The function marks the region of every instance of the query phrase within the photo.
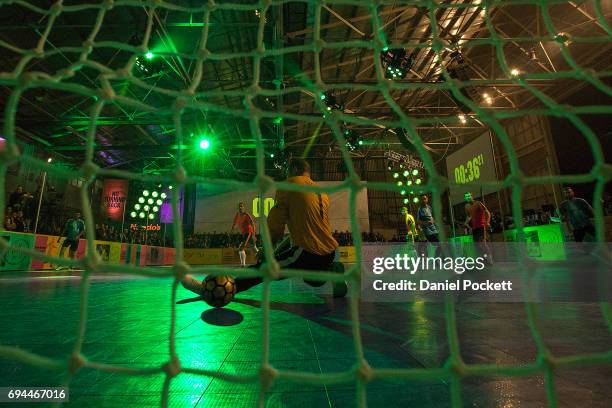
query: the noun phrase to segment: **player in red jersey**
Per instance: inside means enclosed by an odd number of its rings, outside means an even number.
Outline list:
[[[238,206],[238,211],[234,218],[231,230],[233,233],[235,225],[239,227],[243,238],[238,250],[242,267],[246,266],[246,249],[248,246],[250,241],[252,240],[255,251],[259,251],[256,245],[255,229],[255,225],[252,217],[245,210],[245,202],[240,202]]]
[[[482,202],[474,199],[472,193],[468,192],[464,196],[466,203],[465,207],[466,217],[465,226],[471,229],[474,242],[480,253],[487,257],[487,262],[492,264],[492,255],[487,244],[488,238],[487,228],[489,227],[491,218],[491,213]]]

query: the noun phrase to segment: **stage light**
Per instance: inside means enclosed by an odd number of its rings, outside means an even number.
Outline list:
[[[408,204],[409,203],[409,199],[408,198],[404,198],[403,202],[404,204]]]
[[[171,186],[170,184],[169,189],[172,190],[173,188],[172,184]]]
[[[159,211],[159,207],[158,206],[154,206],[152,209],[153,212],[157,212]]]
[[[149,196],[149,192],[148,190],[144,190],[142,194],[143,194],[144,198],[145,197]]]
[[[415,184],[420,185],[422,181],[421,180],[419,177],[417,180],[416,178]]]
[[[418,203],[419,202],[419,198],[418,197],[414,197],[413,200],[414,203]]]
[[[392,170],[393,166],[393,162],[392,161],[388,161],[387,164],[387,166],[388,170]]]
[[[149,219],[153,220],[155,217],[156,216],[152,213],[151,212],[148,216]]]
[[[160,195],[160,196],[162,200],[165,199],[166,199],[167,195],[166,193],[162,192]]]
[[[130,215],[132,218],[136,218],[137,214],[135,211],[132,211],[130,214]]]
[[[203,150],[208,150],[210,147],[210,141],[207,139],[201,139],[198,144],[200,149]]]
[[[413,169],[412,171],[412,175],[415,176],[417,176],[419,173],[418,169]]]
[[[412,180],[408,180],[407,183],[408,186],[411,186],[413,184]]]
[[[459,119],[462,124],[466,124],[467,122],[466,116],[462,114],[459,114],[458,117]]]
[[[53,159],[50,157],[47,159],[47,163],[51,163]]]
[[[400,194],[403,195],[407,194],[406,193],[406,190],[401,190]]]
[[[402,181],[398,181],[397,184],[398,186],[402,186],[403,184],[403,182]]]
[[[141,209],[141,205],[137,203],[137,204],[134,205],[135,210],[139,210]]]
[[[161,206],[163,202],[161,199],[159,199],[156,201],[156,205],[158,206]]]
[[[145,54],[145,58],[148,60],[152,60],[154,56],[155,55],[151,52],[148,52]]]
[[[270,156],[270,158],[274,158],[275,154],[274,156],[274,153],[271,153]]]
[[[147,201],[148,204],[153,204],[154,202],[155,201],[151,198],[150,197]]]
[[[393,175],[393,178],[398,178],[399,177],[399,173],[395,172]]]
[[[520,72],[517,68],[513,68],[512,70],[511,68],[510,74],[513,76],[517,76],[521,73]]]
[[[403,176],[405,177],[408,177],[409,176],[409,172],[410,171],[406,170],[403,172]]]
[[[406,49],[394,49],[390,50],[388,49],[380,54],[382,66],[385,70],[387,78],[399,79],[403,79],[414,63],[414,58],[407,54]]]
[[[144,212],[140,212],[139,215],[140,218],[145,218],[146,214]]]
[[[400,169],[403,169],[404,167],[403,163],[402,165],[401,163],[399,166]]]
[[[142,204],[142,203],[146,202],[145,201],[144,197],[139,197],[138,202]]]
[[[363,140],[359,140],[358,143],[359,146],[361,146],[365,143],[364,142]]]
[[[158,193],[157,191],[153,191],[151,195],[153,196],[151,197],[157,198],[159,194]]]
[[[150,210],[150,206],[149,205],[145,205],[143,208],[143,210],[148,212]]]

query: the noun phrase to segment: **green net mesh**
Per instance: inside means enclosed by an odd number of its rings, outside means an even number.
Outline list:
[[[548,8],[573,2],[566,1],[522,0],[511,4],[536,6],[546,27],[542,37],[508,38],[497,31],[491,20],[491,11],[510,2],[489,0],[459,3],[430,1],[343,1],[313,2],[312,40],[296,46],[269,48],[264,47],[264,29],[267,14],[276,6],[289,3],[285,1],[238,3],[210,1],[197,7],[184,7],[180,2],[109,0],[95,4],[58,2],[47,9],[25,1],[0,1],[0,6],[17,5],[40,15],[45,27],[39,34],[39,40],[32,48],[22,49],[0,38],[0,49],[20,55],[20,61],[11,72],[0,72],[0,84],[11,89],[4,113],[4,134],[6,145],[0,156],[0,210],[5,208],[5,180],[8,167],[19,162],[43,168],[45,163],[31,156],[22,154],[17,147],[15,125],[18,106],[25,91],[36,88],[47,88],[90,97],[93,101],[83,163],[77,172],[52,166],[48,171],[67,177],[83,177],[86,181],[80,188],[83,214],[86,223],[87,255],[79,261],[60,260],[36,252],[12,247],[1,238],[1,251],[13,250],[54,263],[83,266],[79,332],[69,360],[55,360],[14,347],[0,346],[0,356],[43,368],[68,372],[66,386],[82,367],[141,376],[165,371],[166,377],[161,398],[162,407],[167,405],[170,381],[179,373],[209,376],[236,383],[260,383],[259,403],[264,405],[266,391],[275,380],[282,379],[298,383],[325,384],[357,382],[357,406],[366,406],[366,385],[374,379],[393,378],[416,380],[441,379],[450,383],[452,407],[462,406],[460,387],[462,379],[468,376],[544,376],[549,406],[557,406],[553,370],[565,367],[612,364],[612,351],[556,357],[549,352],[540,334],[533,304],[525,303],[529,326],[538,351],[536,360],[526,365],[466,365],[462,359],[456,325],[455,304],[449,299],[444,305],[450,357],[442,368],[379,369],[371,367],[365,357],[361,339],[359,315],[359,282],[362,241],[356,217],[356,193],[363,188],[400,191],[394,184],[362,181],[355,170],[341,128],[342,123],[403,128],[412,139],[429,176],[423,189],[432,192],[436,218],[441,219],[441,194],[451,183],[436,170],[434,161],[416,129],[420,126],[449,122],[456,119],[440,116],[425,119],[408,116],[391,94],[392,90],[445,90],[471,109],[482,122],[492,129],[508,154],[510,173],[505,180],[488,184],[512,189],[512,211],[520,236],[523,230],[521,200],[524,189],[531,185],[568,182],[574,183],[595,182],[594,206],[598,242],[604,242],[602,194],[612,175],[597,137],[578,115],[587,113],[612,114],[612,106],[600,105],[577,107],[562,105],[530,83],[532,79],[569,78],[587,82],[611,97],[612,89],[604,83],[611,71],[584,69],[573,57],[566,44],[600,44],[603,48],[612,42],[612,30],[602,10],[602,1],[595,0],[593,22],[601,28],[598,36],[571,37],[557,32]],[[152,268],[102,263],[96,254],[94,228],[88,188],[97,177],[112,177],[170,183],[176,187],[192,183],[221,184],[235,188],[256,188],[262,196],[269,188],[299,190],[305,187],[276,181],[265,174],[264,144],[259,121],[281,116],[285,119],[327,124],[332,130],[348,172],[345,182],[333,188],[307,188],[311,191],[334,192],[344,188],[350,191],[351,222],[357,263],[342,276],[331,273],[280,269],[274,260],[270,235],[265,222],[260,223],[266,262],[259,271],[214,267],[192,267],[183,261],[182,227],[178,221],[173,224],[177,263],[171,268]],[[188,109],[202,109],[248,119],[255,143],[257,177],[250,183],[190,176],[185,170],[181,150],[177,153],[175,170],[171,176],[154,176],[102,168],[94,164],[94,150],[99,114],[109,104],[117,104],[152,113],[170,115],[175,125],[177,145],[183,142],[182,114]],[[242,376],[181,366],[175,350],[175,307],[177,284],[186,273],[199,274],[213,273],[263,277],[261,367],[258,376]],[[80,353],[86,335],[88,295],[92,273],[120,273],[173,278],[169,360],[162,368],[144,369],[98,363]],[[346,372],[323,374],[277,370],[270,362],[270,281],[279,277],[301,277],[313,280],[349,281],[353,341],[357,360],[353,369]],[[486,45],[494,47],[497,62],[504,75],[535,96],[540,103],[539,108],[496,111],[483,108],[464,95],[460,89],[474,85],[496,85],[496,79],[460,80],[451,78],[445,68],[441,72],[445,80],[437,83],[393,81],[386,79],[379,53],[394,48],[429,49],[439,57],[449,44],[440,35],[440,15],[460,8],[471,8],[484,19],[488,35],[475,36],[461,44],[464,49]],[[565,118],[579,129],[590,145],[595,164],[588,174],[527,177],[523,175],[510,139],[500,121],[533,114]],[[169,52],[195,65],[189,82],[178,89],[163,89],[137,78],[133,73],[137,58],[147,54],[156,14],[160,9],[204,17],[193,25],[202,27],[194,53]],[[260,13],[255,49],[240,54],[211,52],[207,48],[211,15],[219,9]],[[350,48],[373,51],[376,82],[370,84],[342,83],[326,84],[321,75],[321,52],[339,49]],[[503,48],[509,43],[523,44],[554,40],[570,70],[535,74],[513,74]],[[312,52],[314,68],[311,79],[291,88],[268,89],[260,86],[262,59],[297,52]],[[332,87],[337,90],[374,91],[381,94],[395,115],[395,119],[373,120],[337,111],[328,112],[320,96]],[[330,42],[322,37],[322,11],[334,5],[352,5],[369,11],[372,38]],[[253,69],[251,85],[243,90],[227,91],[200,91],[204,62],[229,60],[238,56],[251,59]],[[147,23],[139,46],[97,39],[108,12],[122,8],[145,8]],[[416,8],[428,18],[431,36],[428,42],[390,42],[385,37],[382,16],[392,9]],[[77,15],[86,10],[94,10],[97,14],[87,37],[80,46],[48,46],[47,40],[59,15],[66,13]],[[257,108],[253,101],[260,96],[274,97],[293,92],[307,92],[322,115],[316,116],[286,112],[271,112]],[[119,80],[168,97],[174,101],[166,106],[152,106],[117,92],[113,82]],[[112,69],[90,58],[97,47],[110,48],[133,55],[123,68]],[[38,72],[32,62],[65,52],[77,58],[63,69],[54,73]],[[206,99],[216,96],[240,97],[244,108],[234,109],[212,103]],[[100,79],[88,87],[70,80],[80,70],[96,71]],[[612,331],[612,320],[608,303],[601,303],[608,328]],[[174,219],[178,218],[178,188],[174,188],[172,198]],[[525,264],[525,275],[529,277],[529,265]]]

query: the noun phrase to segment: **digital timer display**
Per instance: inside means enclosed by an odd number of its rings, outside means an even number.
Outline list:
[[[455,183],[460,184],[466,184],[480,179],[480,170],[484,163],[484,154],[479,154],[478,156],[474,157],[466,162],[454,168],[454,175]]]

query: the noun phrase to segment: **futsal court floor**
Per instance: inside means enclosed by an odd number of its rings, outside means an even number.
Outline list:
[[[89,360],[129,367],[159,367],[168,360],[171,294],[171,279],[95,276],[89,292],[87,333],[82,352]],[[324,373],[349,370],[356,362],[351,333],[348,299],[333,299],[328,285],[316,290],[297,280],[285,280],[272,283],[270,326],[271,340],[270,358],[273,366],[280,369]],[[55,272],[27,272],[0,278],[0,344],[15,346],[47,357],[65,359],[70,353],[77,334],[80,296],[78,276],[57,276]],[[261,355],[261,328],[260,287],[240,294],[225,310],[214,310],[201,301],[186,301],[176,305],[176,347],[182,366],[246,375],[256,373]],[[366,357],[371,366],[383,368],[441,367],[448,355],[443,303],[367,303],[360,304],[361,330]],[[462,357],[467,364],[521,365],[532,362],[537,354],[522,303],[463,303],[457,305],[457,321]],[[543,339],[554,356],[562,356],[610,350],[611,340],[598,305],[591,303],[536,304]],[[138,377],[83,368],[70,383],[70,402],[64,405],[74,407],[132,407],[159,406],[164,374]],[[543,376],[525,377],[475,377],[462,379],[462,399],[464,407],[547,407]],[[172,380],[169,407],[255,407],[257,402],[258,385],[235,384],[216,379],[183,373]],[[559,407],[610,407],[612,370],[609,366],[555,369],[554,376]],[[368,407],[450,407],[449,384],[442,381],[411,381],[391,379],[369,382],[367,391]],[[355,383],[319,386],[276,381],[266,395],[267,407],[356,407]],[[4,386],[51,386],[59,384],[62,378],[56,373],[8,360],[1,360],[0,383]],[[183,302],[194,296],[179,286],[176,299]]]

